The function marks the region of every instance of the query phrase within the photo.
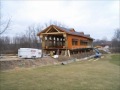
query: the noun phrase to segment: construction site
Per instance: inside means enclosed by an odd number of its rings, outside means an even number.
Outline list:
[[[48,65],[55,64],[60,64],[64,62],[64,64],[69,61],[71,62],[72,61],[81,60],[85,58],[93,58],[95,55],[96,51],[94,50],[93,49],[93,41],[94,39],[89,36],[91,35],[87,35],[83,33],[85,32],[77,32],[72,28],[67,28],[61,27],[54,25],[50,25],[50,26],[46,28],[37,34],[37,35],[40,39],[40,41],[42,44],[42,46],[39,51],[35,51],[38,49],[35,49],[23,48],[20,55],[20,49],[18,50],[18,54],[5,54],[1,55],[0,60],[0,64],[1,68],[0,69],[2,70],[6,70],[18,68],[23,67],[32,67]],[[39,53],[40,55],[41,56],[36,56],[36,53]],[[24,51],[24,50],[29,49],[28,51]]]

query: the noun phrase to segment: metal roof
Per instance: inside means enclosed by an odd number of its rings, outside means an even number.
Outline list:
[[[89,36],[84,34],[84,35],[79,32],[75,32],[77,31],[73,32],[69,31],[73,29],[74,28],[67,28],[54,25],[54,26],[59,28],[63,30],[69,34],[80,36],[89,38],[90,39],[94,39]]]

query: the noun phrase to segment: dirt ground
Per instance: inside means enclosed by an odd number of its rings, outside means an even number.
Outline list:
[[[0,59],[0,61],[8,61],[15,60],[19,60],[21,59],[16,56],[1,56]]]
[[[58,64],[59,63],[58,60],[55,59],[50,57],[50,56],[45,57],[36,59],[23,59],[19,58],[16,56],[2,56],[4,57],[0,58],[0,70],[7,70],[12,69],[25,67],[26,68],[40,66],[50,65],[54,64]]]
[[[77,54],[75,55],[71,55],[71,57],[65,56],[63,56],[59,55],[59,58],[55,59],[49,56],[43,57],[44,58],[32,59],[26,59],[18,58],[18,56],[17,55],[11,56],[13,55],[5,55],[1,57],[0,58],[0,70],[7,70],[19,68],[28,68],[32,67],[43,66],[50,65],[59,64],[64,61],[76,59],[84,58],[89,56],[93,54],[88,54],[90,55],[86,54],[83,54],[79,55],[81,54]]]

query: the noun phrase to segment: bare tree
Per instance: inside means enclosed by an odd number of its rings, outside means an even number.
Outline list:
[[[103,38],[102,40],[98,39],[96,39],[93,43],[94,46],[100,46],[106,44],[107,41],[108,43],[108,40]]]
[[[10,46],[9,47],[10,43],[10,38],[7,36],[3,37],[0,37],[0,51],[1,55],[3,52],[4,54],[6,50],[9,50]]]
[[[3,23],[2,18],[1,20],[1,15],[0,18],[0,56],[5,49],[5,45],[7,50],[7,45],[5,41],[4,42],[4,37],[2,37],[2,34],[6,31],[7,31],[10,26],[11,20],[10,18],[6,23]]]
[[[0,36],[0,50],[1,54],[8,53],[17,53],[19,48],[41,48],[41,44],[40,40],[41,41],[39,37],[37,35],[40,31],[49,26],[50,25],[56,25],[62,27],[66,26],[65,25],[58,22],[51,22],[53,21],[49,22],[45,24],[44,25],[44,26],[40,24],[34,25],[32,25],[28,26],[27,30],[25,30],[27,31],[19,35],[15,36],[12,38],[11,38],[7,36],[8,37],[2,36]],[[1,31],[0,30],[1,34],[1,35],[7,30],[10,24],[10,19],[5,29]]]
[[[116,53],[120,53],[120,29],[116,29],[112,40],[112,51]]]
[[[1,35],[7,30],[8,30],[8,29],[10,25],[11,19],[10,19],[6,22],[4,23],[2,15],[2,13],[0,13],[0,55],[1,55],[4,50],[4,49],[8,47],[7,44],[9,40],[7,39],[10,39],[6,37],[2,37]],[[0,1],[0,9],[2,9],[2,7],[1,0]],[[7,41],[6,42],[6,40],[7,40]]]
[[[67,29],[68,26],[60,22],[56,21],[54,21],[50,20],[50,21],[44,24],[45,28],[51,25],[54,25],[62,27],[66,27]]]
[[[10,18],[5,22],[3,21],[2,12],[0,14],[0,35],[1,35],[7,30],[8,30],[9,27],[11,22],[11,18]],[[2,4],[0,0],[0,9],[2,9]]]
[[[118,41],[120,41],[120,29],[116,29],[114,35],[114,37],[112,37]]]
[[[8,30],[9,27],[11,22],[11,19],[9,19],[4,26],[2,23],[2,21],[0,21],[0,36],[2,34],[7,30]],[[0,18],[0,20],[1,20],[1,19]]]

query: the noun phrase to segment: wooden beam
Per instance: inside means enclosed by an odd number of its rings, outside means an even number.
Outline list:
[[[51,27],[45,32],[47,33],[52,27]]]
[[[44,50],[45,44],[45,37],[42,37],[42,47]]]
[[[43,34],[47,34],[45,35],[50,34],[55,34],[53,35],[58,34],[64,34],[64,32],[53,32],[55,33],[51,32],[53,33],[40,33]]]
[[[60,32],[61,31],[57,30],[53,25],[53,27],[56,31]]]

